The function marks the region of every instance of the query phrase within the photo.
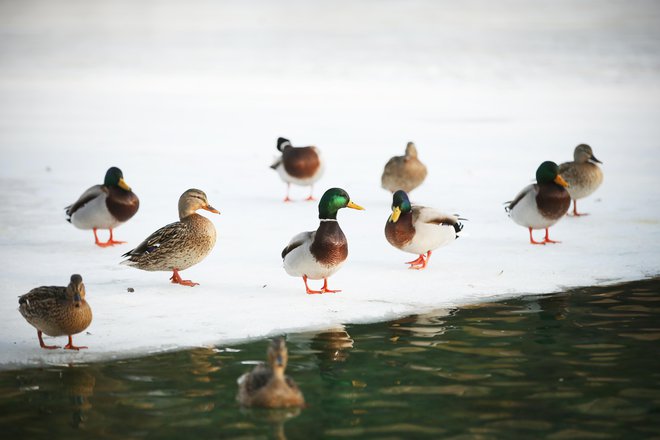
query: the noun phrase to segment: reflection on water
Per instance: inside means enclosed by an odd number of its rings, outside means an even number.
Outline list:
[[[3,438],[180,438],[184,436],[223,438],[311,438],[315,437],[428,438],[650,438],[660,436],[660,364],[658,346],[660,339],[660,279],[607,288],[592,288],[545,296],[534,296],[418,315],[380,324],[343,326],[323,331],[288,335],[289,372],[304,391],[309,406],[302,410],[270,411],[241,409],[236,402],[236,379],[264,357],[264,341],[229,347],[206,348],[102,364],[0,372],[0,428]]]

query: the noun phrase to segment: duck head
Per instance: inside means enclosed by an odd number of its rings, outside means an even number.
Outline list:
[[[85,299],[85,287],[83,283],[81,275],[77,274],[73,274],[70,279],[70,282],[66,289],[66,295],[67,299],[73,303],[75,307],[79,307],[81,302]]]
[[[319,219],[336,219],[336,217],[338,210],[346,207],[359,210],[364,210],[364,208],[352,202],[346,191],[340,188],[331,188],[326,191],[319,202],[318,208],[319,212]]]
[[[596,158],[593,154],[592,148],[586,144],[580,144],[575,148],[574,153],[574,161],[579,163],[583,163],[589,161],[602,164],[602,162]]]
[[[406,192],[402,190],[397,190],[393,195],[393,199],[391,208],[392,212],[388,220],[394,223],[396,223],[400,217],[401,213],[407,213],[411,211],[411,204],[408,197]]]
[[[415,144],[412,142],[408,142],[407,145],[405,153],[406,158],[407,157],[417,157],[417,150]]]
[[[277,149],[280,151],[285,151],[283,150],[287,147],[291,147],[292,146],[291,143],[288,139],[280,137],[277,141]]]
[[[131,191],[131,187],[124,181],[122,171],[116,167],[112,167],[107,170],[104,181],[104,186],[116,187],[120,188],[125,191]]]
[[[565,188],[569,186],[569,185],[562,177],[558,172],[558,166],[555,162],[549,161],[544,161],[538,168],[536,172],[536,177],[537,183],[541,184],[553,182]]]
[[[276,338],[270,344],[267,352],[269,364],[276,375],[283,376],[285,370],[287,365],[288,359],[288,353],[286,345],[284,338]]]
[[[212,207],[208,202],[206,194],[201,190],[192,188],[186,191],[180,196],[178,207],[180,220],[194,213],[199,209],[203,209],[213,213],[220,214],[218,210]]]

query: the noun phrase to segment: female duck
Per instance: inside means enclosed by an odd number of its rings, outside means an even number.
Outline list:
[[[405,155],[392,157],[385,166],[381,179],[381,183],[383,188],[393,193],[400,189],[406,192],[410,192],[423,183],[427,174],[426,166],[418,159],[417,151],[414,142],[409,142],[406,148]]]
[[[295,382],[285,374],[288,358],[288,354],[284,339],[278,337],[270,344],[267,352],[269,365],[259,364],[252,372],[243,374],[238,380],[239,388],[237,399],[241,405],[269,408],[279,408],[302,407],[305,403],[303,395]]]
[[[67,220],[79,229],[93,229],[96,244],[101,247],[105,247],[126,242],[113,240],[113,229],[127,221],[135,215],[139,207],[139,199],[124,180],[122,171],[116,167],[112,167],[107,170],[103,185],[96,185],[91,187],[82,194],[76,202],[66,208]],[[107,242],[100,242],[97,235],[97,229],[109,229],[110,236]]]
[[[431,208],[411,204],[405,191],[399,190],[393,193],[392,212],[385,226],[385,236],[391,245],[403,251],[419,255],[418,259],[405,263],[410,265],[409,269],[424,269],[427,265],[433,250],[453,242],[457,237],[463,226],[458,220],[465,220],[456,216],[443,214]]]
[[[287,193],[284,202],[290,202],[289,193],[291,183],[301,186],[310,186],[310,195],[306,200],[310,201],[314,200],[313,195],[313,184],[320,179],[324,170],[324,163],[323,163],[320,150],[316,146],[298,147],[293,147],[288,139],[279,137],[277,143],[277,149],[283,154],[270,167],[277,171],[281,179],[287,183]]]
[[[70,282],[67,287],[55,286],[47,286],[37,287],[19,298],[19,310],[21,314],[32,326],[36,328],[40,346],[45,349],[55,349],[61,347],[52,345],[46,345],[42,338],[42,332],[52,337],[68,335],[68,344],[64,346],[65,349],[76,350],[88,348],[84,346],[73,346],[72,335],[84,331],[90,324],[92,320],[92,311],[85,299],[85,288],[80,275],[75,274],[70,277]]]
[[[191,281],[181,279],[179,272],[188,268],[202,261],[214,247],[216,240],[216,231],[213,222],[195,212],[199,209],[203,209],[213,213],[219,214],[218,210],[209,205],[206,194],[198,189],[189,189],[182,194],[178,203],[180,221],[169,224],[159,229],[153,233],[134,249],[122,255],[129,258],[121,263],[147,271],[174,271],[170,280],[174,283],[192,287],[199,284]]]
[[[585,198],[593,193],[601,184],[603,180],[603,173],[601,169],[597,164],[603,164],[593,154],[592,148],[586,144],[579,144],[574,151],[574,161],[564,163],[559,166],[559,172],[569,185],[567,189],[568,193],[573,200],[573,212],[574,216],[589,215],[585,213],[578,213],[576,205],[577,199]]]
[[[564,216],[570,207],[570,196],[566,188],[568,184],[559,173],[557,164],[547,160],[539,166],[536,172],[537,183],[529,185],[522,190],[512,201],[506,203],[505,209],[516,223],[529,229],[530,244],[559,243],[550,239],[548,229]],[[545,237],[543,241],[538,242],[533,239],[532,229],[546,229]]]
[[[303,232],[293,237],[281,253],[285,270],[290,276],[302,276],[308,294],[332,292],[337,292],[341,290],[329,290],[327,284],[327,278],[336,272],[347,258],[348,252],[348,246],[346,238],[337,221],[337,214],[338,210],[346,207],[359,210],[365,209],[351,201],[349,195],[341,188],[331,188],[325,192],[318,205],[320,224],[316,231]],[[311,290],[307,284],[307,279],[324,280],[322,290]]]

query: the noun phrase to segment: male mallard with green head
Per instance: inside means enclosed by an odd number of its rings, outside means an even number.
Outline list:
[[[127,221],[136,214],[139,207],[139,199],[124,180],[122,171],[116,167],[112,167],[107,170],[103,185],[96,185],[91,187],[83,193],[75,203],[66,207],[67,220],[79,229],[93,229],[96,246],[105,247],[125,243],[124,241],[117,241],[113,239],[113,229]],[[109,229],[110,236],[107,242],[100,242],[97,235],[97,229]]]
[[[320,151],[316,146],[298,147],[293,147],[288,139],[279,137],[277,143],[277,149],[283,154],[270,167],[277,171],[280,177],[287,185],[287,192],[284,201],[288,202],[292,200],[288,197],[291,183],[301,186],[310,186],[310,195],[306,200],[310,201],[315,200],[313,197],[313,186],[315,182],[319,180],[323,173],[324,167]]]
[[[536,172],[537,183],[529,185],[522,190],[512,201],[506,203],[505,209],[516,223],[529,229],[530,244],[559,243],[550,239],[548,229],[564,216],[570,207],[570,196],[566,188],[568,184],[559,173],[557,164],[547,160],[539,166]],[[545,239],[540,242],[534,241],[532,233],[532,229],[545,229]]]
[[[381,179],[381,184],[383,188],[393,193],[399,190],[410,192],[422,184],[427,174],[426,166],[418,159],[417,150],[413,142],[408,142],[404,156],[396,156],[391,158],[385,166]]]
[[[404,190],[398,190],[393,194],[392,213],[385,224],[385,236],[391,245],[403,251],[419,255],[418,259],[405,263],[410,265],[409,269],[424,269],[427,265],[433,250],[451,243],[456,240],[463,227],[459,220],[466,220],[454,215],[443,214],[432,208],[418,205],[411,205],[408,196]]]
[[[574,151],[574,161],[563,163],[559,166],[559,172],[569,185],[567,189],[569,194],[573,200],[573,216],[589,215],[586,213],[578,213],[576,205],[578,199],[584,198],[592,194],[601,184],[603,180],[603,173],[601,169],[597,164],[603,164],[593,154],[592,148],[586,144],[579,144]]]
[[[84,331],[90,324],[92,320],[92,311],[85,299],[85,288],[80,275],[75,274],[70,277],[70,282],[67,287],[57,286],[44,286],[38,287],[19,297],[19,310],[21,314],[32,326],[36,328],[40,346],[45,349],[56,349],[60,346],[46,345],[42,338],[42,332],[52,337],[68,335],[68,344],[64,346],[65,349],[78,350],[88,347],[82,346],[73,346],[72,335]]]
[[[121,256],[129,258],[121,263],[147,271],[174,271],[170,280],[174,283],[192,287],[199,284],[191,281],[181,279],[179,272],[188,268],[202,261],[214,247],[216,240],[216,231],[213,222],[195,212],[199,209],[203,209],[213,213],[219,214],[219,212],[209,204],[205,193],[198,189],[189,189],[181,195],[178,204],[179,216],[180,220],[162,227],[153,233],[134,249]]]
[[[288,360],[288,351],[283,338],[277,338],[270,343],[267,353],[269,365],[259,364],[251,372],[243,374],[238,380],[239,389],[237,399],[241,405],[268,408],[280,408],[303,407],[305,403],[303,395],[294,380],[284,374]]]
[[[337,221],[337,214],[338,210],[346,207],[359,210],[365,209],[351,201],[349,195],[342,188],[331,188],[325,192],[318,205],[320,224],[316,231],[303,232],[294,236],[282,252],[285,270],[290,276],[302,277],[308,294],[316,293],[337,292],[341,290],[329,290],[327,284],[327,278],[336,272],[347,258],[348,252],[348,246],[346,238]],[[324,280],[322,290],[311,290],[307,284],[307,279]]]

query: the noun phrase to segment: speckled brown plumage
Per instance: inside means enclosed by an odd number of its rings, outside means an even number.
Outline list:
[[[260,364],[249,373],[245,374],[238,379],[239,388],[237,399],[241,405],[266,408],[279,408],[302,407],[305,403],[303,395],[296,383],[289,377],[284,374],[288,359],[288,353],[283,339],[279,338],[271,343],[268,350],[269,365]]]
[[[385,166],[381,179],[381,184],[383,188],[393,193],[400,189],[408,193],[423,183],[427,174],[426,166],[417,158],[417,151],[414,143],[409,142],[407,146],[405,155],[392,157]]]
[[[90,324],[92,320],[92,311],[85,299],[85,290],[81,275],[72,275],[70,284],[66,287],[58,286],[42,286],[34,289],[19,298],[19,310],[21,314],[31,325],[37,329],[40,340],[42,332],[50,336],[70,336],[84,331]]]

